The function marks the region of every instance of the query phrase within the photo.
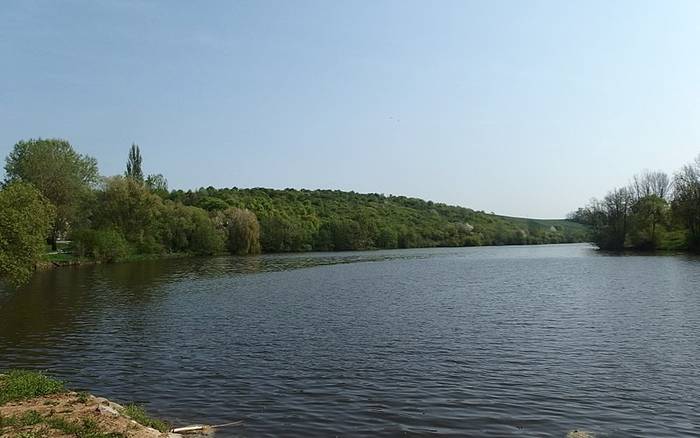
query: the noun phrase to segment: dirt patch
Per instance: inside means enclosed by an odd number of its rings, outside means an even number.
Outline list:
[[[177,437],[181,435],[156,430],[139,424],[121,413],[123,407],[106,399],[82,393],[68,392],[59,394],[49,395],[11,403],[0,406],[0,437],[37,437],[59,438],[81,436],[89,438],[140,438]]]

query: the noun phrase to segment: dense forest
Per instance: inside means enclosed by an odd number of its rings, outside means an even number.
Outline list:
[[[207,188],[191,191],[169,191],[166,178],[159,174],[144,175],[140,148],[133,144],[128,152],[124,175],[100,177],[96,159],[76,152],[67,141],[58,139],[37,139],[18,142],[5,161],[6,178],[0,191],[0,274],[15,284],[26,280],[37,262],[48,255],[69,254],[75,258],[109,262],[141,256],[185,253],[207,255],[225,253],[244,255],[264,252],[333,251],[375,249],[581,242],[588,238],[588,227],[572,221],[512,218],[408,197],[325,190]]]
[[[413,198],[326,190],[278,190],[258,188],[250,189],[215,189],[210,187],[193,191],[172,191],[166,199],[189,206],[195,206],[214,214],[232,207],[251,211],[257,218],[261,228],[260,242],[263,252],[325,251],[427,247],[441,247],[576,242],[586,238],[586,228],[562,221],[520,220]]]
[[[601,249],[614,250],[632,249],[637,250],[681,250],[700,251],[700,156],[694,162],[685,166],[672,177],[661,171],[646,171],[633,177],[631,182],[628,186],[612,190],[601,200],[594,199],[588,206],[579,209],[570,215],[569,219],[590,226],[592,230],[592,239]]]

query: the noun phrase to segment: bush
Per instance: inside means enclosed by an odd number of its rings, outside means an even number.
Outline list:
[[[128,256],[130,252],[130,248],[128,243],[122,234],[114,230],[81,230],[73,234],[74,251],[77,255],[83,257],[89,257],[97,261],[109,263],[121,260]]]

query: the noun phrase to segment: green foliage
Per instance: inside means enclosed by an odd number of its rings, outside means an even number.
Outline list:
[[[596,228],[595,239],[599,246],[604,249],[608,249],[619,250],[624,248],[631,222],[630,213],[633,202],[632,194],[626,188],[614,190],[605,197],[601,205],[604,221]]]
[[[681,171],[676,174],[674,184],[674,193],[672,201],[672,212],[674,216],[674,221],[684,227],[687,232],[687,248],[700,252],[700,155],[692,164],[684,166]]]
[[[96,228],[119,230],[127,241],[139,253],[149,254],[167,252],[189,252],[206,255],[220,253],[224,248],[224,232],[218,229],[207,213],[202,209],[163,200],[149,191],[149,189],[131,178],[114,177],[107,180],[103,189],[97,195],[97,207],[92,222]]]
[[[329,234],[331,238],[329,249],[339,251],[369,249],[371,242],[368,237],[368,233],[362,228],[358,222],[352,219],[345,219],[339,218],[323,224],[329,228]]]
[[[133,143],[130,149],[127,163],[126,168],[125,177],[130,178],[140,183],[144,183],[144,175],[142,169],[142,159],[139,146]]]
[[[14,182],[0,190],[0,278],[4,278],[12,284],[18,285],[26,281],[34,270],[34,266],[44,252],[44,241],[54,219],[55,210],[36,188],[29,184]]]
[[[389,226],[384,226],[377,230],[376,243],[377,247],[382,248],[389,249],[393,249],[398,247],[398,243],[399,235],[397,230]]]
[[[27,426],[31,426],[42,422],[42,416],[38,412],[34,410],[30,410],[22,414],[20,418],[20,424],[22,427]]]
[[[585,208],[580,208],[570,215],[571,220],[592,226],[594,242],[602,249],[621,250],[629,248],[639,250],[671,250],[688,249],[696,251],[700,250],[700,156],[694,163],[683,167],[675,176],[672,183],[667,175],[662,172],[645,172],[634,177],[632,182],[628,187],[611,191],[602,201],[594,200]]]
[[[121,413],[129,417],[140,424],[157,430],[161,432],[167,432],[170,428],[169,424],[161,420],[152,418],[147,414],[143,408],[135,404],[130,404],[125,406]]]
[[[118,261],[126,258],[130,252],[129,244],[120,232],[113,229],[94,230],[90,229],[85,229],[74,232],[72,236],[73,240],[73,252],[80,257],[89,257],[97,261],[109,263]]]
[[[294,252],[307,251],[311,249],[311,241],[313,234],[313,228],[311,224],[302,222],[293,217],[288,217],[285,213],[275,213],[263,215],[260,221],[261,229],[260,233],[261,247],[264,252],[276,253],[277,252]]]
[[[17,427],[21,428],[35,425],[41,423],[43,420],[42,416],[36,410],[30,410],[18,415],[7,417],[0,417],[0,432],[2,432],[2,428],[9,427]]]
[[[629,236],[632,246],[641,249],[655,249],[660,247],[664,239],[665,226],[668,220],[669,208],[667,201],[654,194],[642,197],[636,200],[631,208],[632,218]]]
[[[0,377],[0,404],[63,392],[65,391],[63,383],[48,377],[41,373],[37,372],[22,370],[11,370]]]
[[[172,191],[169,198],[174,201],[210,210],[224,210],[224,206],[250,210],[259,218],[262,252],[280,252],[322,250],[349,250],[383,248],[407,248],[429,246],[464,246],[473,245],[558,243],[584,241],[588,239],[588,227],[569,221],[525,220],[498,216],[413,198],[324,190],[231,189],[215,189],[211,187],[192,191]]]
[[[198,209],[190,208],[192,224],[192,229],[190,234],[188,251],[202,255],[211,255],[223,252],[224,242],[224,236],[222,232],[216,228],[214,224],[207,214],[203,211]]]
[[[75,255],[110,262],[141,255],[171,253],[218,254],[226,250],[235,254],[255,254],[259,252],[292,252],[318,250],[340,251],[385,248],[555,243],[584,241],[587,237],[587,227],[571,221],[550,221],[510,218],[413,198],[326,190],[220,189],[209,187],[193,191],[167,191],[167,181],[160,173],[143,180],[141,152],[136,144],[131,146],[125,177],[117,176],[105,179],[96,188],[97,170],[95,159],[77,154],[64,140],[30,140],[19,142],[8,158],[6,168],[9,180],[33,181],[44,195],[57,206],[60,218],[55,221],[51,234],[54,250],[58,234],[72,238]],[[0,258],[5,257],[0,273],[15,279],[25,279],[35,258],[38,236],[46,233],[40,201],[26,203],[28,208],[0,223]],[[34,233],[18,244],[11,238],[29,214],[34,222],[26,221],[25,231],[32,229]]]
[[[218,227],[204,210],[195,207],[187,206],[169,201],[157,205],[160,211],[157,235],[161,243],[170,252],[189,252],[202,255],[210,255],[222,252],[224,247],[224,231]]]
[[[198,206],[208,211],[226,210],[230,206],[226,202],[220,199],[212,197],[205,197],[202,201]]]
[[[251,212],[247,210],[236,208],[228,208],[220,214],[220,220],[226,231],[226,245],[229,252],[233,254],[240,255],[256,254],[260,252],[261,248],[260,243],[260,226],[256,216]]]
[[[148,189],[153,193],[161,197],[167,197],[168,193],[168,183],[166,178],[161,174],[150,174],[146,179],[145,184]]]
[[[126,438],[126,435],[116,432],[104,432],[95,421],[89,418],[85,418],[80,421],[73,421],[60,417],[49,416],[51,417],[45,417],[41,420],[51,428],[57,430],[67,435],[76,437],[77,438]]]
[[[128,242],[132,244],[142,252],[158,252],[160,248],[153,245],[153,240],[158,217],[160,213],[159,208],[162,204],[161,199],[152,193],[138,181],[132,178],[117,177],[106,179],[102,189],[97,192],[97,203],[92,219],[93,226],[98,229],[115,229],[120,231]]]
[[[20,181],[33,184],[56,208],[56,214],[51,235],[51,239],[55,250],[55,243],[59,235],[67,230],[68,225],[75,222],[81,215],[81,208],[85,200],[85,196],[98,180],[97,162],[94,158],[84,155],[78,154],[67,141],[58,139],[31,139],[18,142],[6,159],[5,169],[8,182]]]

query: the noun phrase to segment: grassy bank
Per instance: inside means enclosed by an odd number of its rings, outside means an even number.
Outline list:
[[[105,399],[96,397],[89,394],[70,391],[65,387],[64,383],[37,372],[18,370],[12,370],[0,376],[0,437],[35,438],[44,437],[121,438],[133,437],[138,438],[166,436],[170,426],[165,422],[150,418],[142,408],[134,405],[121,406]]]

